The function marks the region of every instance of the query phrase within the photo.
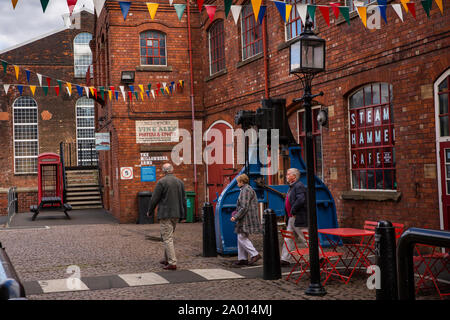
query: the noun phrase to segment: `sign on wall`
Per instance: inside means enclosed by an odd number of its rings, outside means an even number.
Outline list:
[[[148,166],[146,167],[141,167],[141,181],[144,182],[152,182],[156,181],[156,166]]]
[[[120,171],[121,180],[126,180],[133,179],[133,168],[131,167],[122,167],[121,166]]]
[[[151,143],[158,143],[177,142],[179,141],[178,126],[178,120],[145,120],[141,121],[136,121],[136,143],[146,144]]]
[[[97,151],[105,151],[110,150],[110,137],[109,133],[95,133],[95,147]]]
[[[168,161],[168,157],[159,155],[160,156],[152,156],[148,153],[140,153],[141,166],[143,166],[152,165],[154,161]]]

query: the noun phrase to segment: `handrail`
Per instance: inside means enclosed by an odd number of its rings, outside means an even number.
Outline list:
[[[397,254],[398,276],[398,294],[400,300],[413,300],[415,299],[413,254],[415,245],[418,244],[425,244],[434,246],[450,248],[450,233],[449,231],[414,228],[410,228],[402,234],[399,240]]]
[[[0,242],[0,300],[4,300],[25,298],[25,291],[23,286],[5,250]]]

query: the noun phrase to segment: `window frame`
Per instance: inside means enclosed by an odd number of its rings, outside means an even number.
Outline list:
[[[241,17],[241,26],[240,24],[241,30],[240,34],[241,40],[241,57],[243,62],[263,52],[262,44],[262,24],[257,24],[251,4],[248,2],[242,6]],[[254,29],[258,31],[257,35],[260,36],[256,40],[247,44],[243,42],[247,39],[244,33],[250,33],[254,31]],[[259,51],[248,56],[245,56],[245,52],[248,47],[252,48],[259,43]],[[244,29],[244,25],[246,21],[251,21],[252,27],[248,29]],[[247,12],[248,9],[249,14],[245,15]]]
[[[449,75],[439,83],[437,83],[437,89],[438,87],[437,94],[438,113],[439,127],[439,138],[441,138],[450,137],[450,75]],[[441,113],[440,111],[441,107],[441,103],[440,96],[447,94],[447,112],[445,113]],[[447,126],[448,134],[443,136],[442,131],[443,130],[442,125],[441,118],[445,118],[443,117],[447,117]],[[439,90],[439,88],[440,84],[444,83],[445,81],[447,85],[447,90]]]
[[[39,153],[39,120],[38,105],[35,99],[29,96],[22,96],[17,98],[14,102],[12,107],[13,125],[13,155],[14,175],[23,175],[38,174],[38,168],[37,161]],[[30,156],[16,156],[16,142],[36,142],[36,155]],[[22,123],[22,122],[16,124],[16,115],[14,111],[18,109],[31,109],[35,111],[36,122],[26,122]],[[36,139],[20,139],[20,140],[16,138],[16,126],[35,126],[36,134]],[[16,159],[36,159],[36,163],[35,170],[28,172],[18,172],[17,170]],[[34,102],[34,106],[16,106],[16,104],[19,100],[23,100],[25,99],[29,99]]]
[[[209,67],[210,75],[213,75],[222,71],[226,69],[225,48],[225,35],[224,20],[218,19],[209,27],[208,32],[209,56]],[[213,61],[212,52],[217,50],[218,54],[218,58]],[[212,34],[212,31],[216,31],[216,30],[220,24],[222,29],[217,31],[217,34]],[[212,47],[212,35],[216,41],[213,42],[213,43],[218,45],[218,47],[214,46],[214,48]],[[217,70],[213,71],[213,66],[217,63]],[[222,53],[222,58],[221,56]]]
[[[139,33],[139,48],[140,66],[161,67],[166,67],[168,66],[167,45],[167,35],[166,33],[159,30],[151,29],[150,30],[146,30]],[[165,62],[165,64],[150,64],[146,63],[144,64],[142,63],[142,59],[145,58],[147,63],[148,60],[147,60],[150,56],[142,56],[142,51],[143,47],[141,46],[142,36],[143,34],[150,33],[148,32],[157,33],[163,36],[165,45],[164,48],[164,56],[156,56],[160,59],[164,58]],[[160,40],[161,39],[151,38],[153,42],[153,40],[158,40],[158,44],[157,51],[160,53],[161,46],[159,46]],[[146,52],[148,52],[148,48],[152,48],[154,50],[156,49],[153,47],[148,47],[146,42],[150,39],[146,37],[145,39],[146,47],[145,45]],[[157,57],[155,56],[150,57],[155,58]]]
[[[344,5],[349,7],[349,13],[356,12],[357,12],[356,8],[355,8],[353,0],[345,0]],[[373,4],[377,3],[377,0],[360,0],[358,1],[363,2],[364,6],[366,6],[366,7]]]
[[[93,78],[94,74],[93,69],[93,56],[92,51],[90,48],[89,43],[93,38],[92,34],[88,32],[80,32],[74,37],[73,42],[73,47],[74,69],[74,78],[86,78],[86,73],[89,67],[90,74],[90,78]],[[77,64],[77,57],[86,57],[86,55],[84,54],[77,54],[76,49],[77,51],[77,46],[87,46],[87,48],[89,48],[90,53],[90,57],[88,58],[89,64],[85,65],[86,64]],[[86,43],[75,43],[77,42],[75,41],[85,35],[90,35],[90,40]],[[86,67],[86,69],[82,75],[77,73],[77,67]]]
[[[286,4],[291,4],[292,8],[289,21],[285,24],[285,42],[287,42],[296,38],[300,36],[303,30],[303,26],[301,22],[300,16],[297,11],[296,9],[296,5],[297,3],[308,4],[314,4],[316,0],[286,0]],[[288,37],[288,30],[294,22],[297,26],[299,22],[300,24],[300,29],[299,33],[294,36]],[[315,22],[314,20],[312,29],[314,30]],[[292,19],[295,18],[294,20]]]
[[[77,161],[77,166],[83,166],[83,162],[87,162],[92,163],[93,161],[98,162],[98,153],[94,153],[97,155],[95,159],[85,159],[84,157],[80,157],[79,151],[85,151],[89,149],[80,149],[79,142],[83,141],[87,141],[91,140],[94,146],[94,151],[95,149],[95,104],[94,100],[86,97],[81,97],[76,101],[75,108],[76,129]],[[92,129],[94,136],[92,137],[79,137],[79,131],[77,131],[81,129],[88,129],[88,130]],[[93,126],[86,126],[88,127],[82,126],[80,127],[78,123],[78,119],[93,119]],[[91,108],[94,112],[92,115],[78,115],[79,108]],[[89,104],[85,103],[87,101],[91,102]]]

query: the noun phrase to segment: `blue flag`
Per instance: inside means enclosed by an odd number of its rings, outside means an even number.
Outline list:
[[[30,80],[30,71],[29,70],[25,70],[26,72],[27,81],[29,84]]]
[[[117,91],[115,91],[116,101],[117,101],[119,96],[119,92]]]
[[[121,1],[119,2],[123,15],[125,21],[127,16],[131,5],[131,2],[127,1]]]
[[[84,96],[83,95],[83,88],[81,86],[77,85],[76,86],[77,90],[80,97]]]
[[[17,85],[17,89],[19,90],[20,94],[21,96],[23,91],[23,86],[21,85]]]
[[[386,24],[387,22],[386,10],[387,6],[387,0],[378,0],[379,7],[381,16],[382,16],[383,20],[384,20]]]
[[[133,85],[129,85],[130,91],[133,92],[134,92],[134,86]]]
[[[268,6],[262,5],[261,4],[260,9],[258,16],[258,19],[260,23],[261,24],[263,20],[266,10],[266,7]]]
[[[286,3],[277,1],[274,1],[275,4],[281,16],[286,23]]]

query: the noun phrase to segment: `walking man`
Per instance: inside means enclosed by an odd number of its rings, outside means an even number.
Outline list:
[[[285,208],[288,215],[287,231],[293,231],[299,243],[307,244],[303,235],[303,231],[307,231],[308,223],[307,218],[306,195],[307,190],[304,184],[299,180],[300,176],[300,171],[294,167],[287,170],[286,178],[290,186],[286,197]],[[281,258],[281,266],[288,266],[293,261],[285,245],[283,244]],[[295,247],[291,239],[285,239],[290,250],[293,250]]]
[[[160,223],[160,229],[165,251],[165,257],[160,262],[165,270],[177,270],[176,263],[177,263],[173,240],[173,234],[175,230],[177,222],[186,219],[187,211],[187,207],[185,195],[184,183],[173,175],[173,167],[169,162],[163,165],[162,170],[165,176],[158,181],[151,199],[147,215],[149,216],[153,213],[156,206],[158,205],[157,217]]]

